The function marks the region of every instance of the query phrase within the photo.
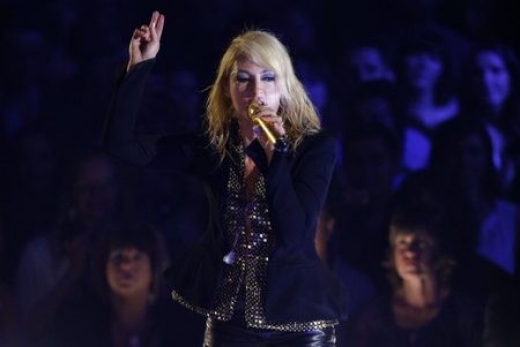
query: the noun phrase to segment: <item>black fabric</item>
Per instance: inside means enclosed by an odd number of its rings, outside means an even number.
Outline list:
[[[359,312],[359,316],[352,319],[353,325],[347,345],[357,346],[376,347],[384,346],[389,347],[410,347],[414,346],[429,347],[477,347],[482,346],[483,316],[481,307],[475,302],[453,291],[437,315],[429,323],[414,329],[405,328],[398,325],[392,306],[392,294],[384,293],[370,302]]]
[[[333,326],[322,328],[316,328],[310,331],[302,332],[284,332],[278,331],[253,329],[227,322],[221,322],[208,318],[206,325],[206,329],[204,339],[204,347],[288,347],[335,347],[335,332]]]

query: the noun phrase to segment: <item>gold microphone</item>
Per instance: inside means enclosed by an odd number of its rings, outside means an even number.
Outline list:
[[[267,124],[259,117],[257,115],[260,110],[260,106],[258,103],[254,102],[248,106],[247,111],[248,116],[261,128],[268,139],[272,144],[276,144],[277,140],[277,138],[273,132],[273,130],[269,128]]]

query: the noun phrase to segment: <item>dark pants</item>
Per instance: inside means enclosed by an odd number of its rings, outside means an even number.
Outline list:
[[[206,329],[204,339],[204,347],[335,347],[335,331],[333,326],[322,328],[317,328],[311,331],[301,332],[287,332],[268,330],[263,330],[248,328],[233,322],[223,322],[208,318],[206,324]]]

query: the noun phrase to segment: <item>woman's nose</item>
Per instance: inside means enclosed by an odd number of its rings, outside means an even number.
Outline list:
[[[411,247],[407,247],[404,251],[403,254],[404,254],[406,258],[414,258],[417,254],[416,250]]]
[[[254,87],[254,92],[255,98],[263,98],[265,94],[265,93],[262,87],[259,83],[256,83]]]
[[[132,268],[134,262],[132,259],[128,258],[124,258],[118,265],[120,270],[126,271]]]

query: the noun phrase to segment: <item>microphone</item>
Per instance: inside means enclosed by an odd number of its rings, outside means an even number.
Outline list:
[[[266,136],[269,141],[274,145],[277,141],[277,136],[275,135],[273,130],[269,128],[269,126],[259,117],[257,115],[260,110],[261,105],[255,102],[253,102],[248,106],[247,111],[248,116],[260,127]]]

